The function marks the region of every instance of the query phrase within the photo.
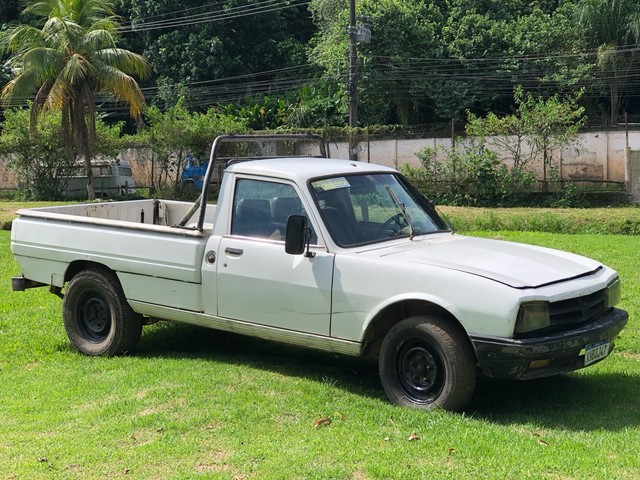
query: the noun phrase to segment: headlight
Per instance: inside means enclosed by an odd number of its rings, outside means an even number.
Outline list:
[[[621,283],[618,277],[612,282],[611,282],[607,288],[607,307],[613,307],[618,304],[621,300]]]
[[[527,333],[532,331],[541,329],[550,326],[550,322],[548,302],[537,301],[537,302],[524,303],[520,306],[514,332],[517,334]]]

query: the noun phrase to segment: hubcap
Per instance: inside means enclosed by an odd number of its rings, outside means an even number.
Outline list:
[[[101,341],[105,339],[110,331],[111,321],[110,309],[107,303],[102,296],[94,292],[85,295],[83,299],[79,302],[76,314],[77,314],[78,322],[80,327],[87,338],[93,341]]]
[[[420,403],[430,403],[434,401],[442,390],[444,382],[444,371],[441,357],[433,347],[421,341],[412,341],[405,344],[398,353],[397,372],[400,383],[405,393],[414,401]]]

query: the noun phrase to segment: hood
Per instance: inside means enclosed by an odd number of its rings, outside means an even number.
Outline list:
[[[603,267],[600,263],[578,255],[551,249],[503,241],[454,235],[438,236],[389,248],[379,253],[383,258],[435,266],[460,271],[494,280],[512,287],[522,289],[539,287],[591,274]]]

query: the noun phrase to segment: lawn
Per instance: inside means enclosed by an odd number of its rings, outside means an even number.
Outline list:
[[[61,317],[61,301],[44,289],[10,292],[10,277],[19,273],[9,251],[9,232],[0,233],[0,479],[56,478],[83,479],[121,478],[320,479],[436,478],[509,479],[634,479],[640,477],[640,250],[637,237],[589,234],[579,235],[504,232],[479,234],[566,249],[596,258],[619,270],[624,283],[623,305],[632,317],[609,359],[580,372],[532,382],[510,382],[480,378],[475,396],[465,414],[414,411],[389,405],[380,386],[375,362],[298,349],[190,326],[162,323],[146,328],[136,355],[128,357],[92,358],[76,354],[66,339]]]

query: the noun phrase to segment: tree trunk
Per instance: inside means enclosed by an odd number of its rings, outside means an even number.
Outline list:
[[[85,171],[87,178],[87,188],[88,200],[95,200],[95,191],[93,183],[93,172],[91,162],[91,157],[88,151],[85,150],[84,157],[84,161]]]

